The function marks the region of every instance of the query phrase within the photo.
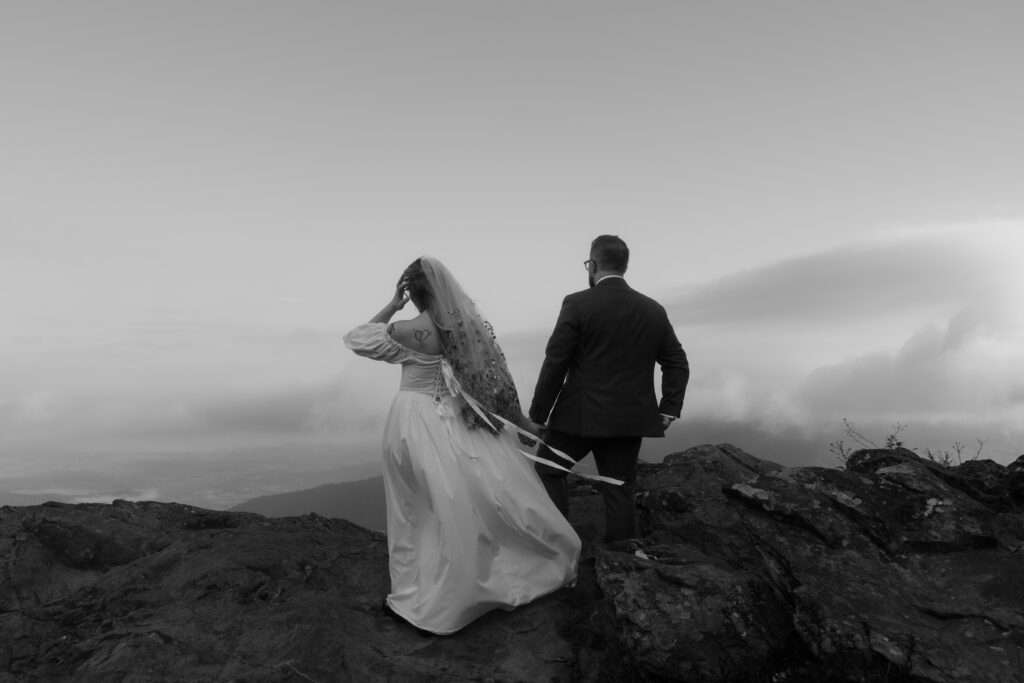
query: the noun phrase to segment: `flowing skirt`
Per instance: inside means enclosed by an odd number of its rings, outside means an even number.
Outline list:
[[[431,395],[400,390],[392,405],[385,428],[383,472],[387,503],[387,530],[392,591],[386,600],[392,609],[418,628],[440,634],[451,634],[494,608],[511,609],[575,582],[581,539],[551,501],[530,461],[519,453],[518,437],[503,432],[496,436],[485,429],[467,429],[460,417],[441,418]]]

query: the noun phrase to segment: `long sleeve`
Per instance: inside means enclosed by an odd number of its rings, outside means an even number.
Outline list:
[[[346,334],[343,338],[345,345],[356,354],[376,360],[397,364],[408,362],[411,356],[411,352],[403,346],[393,340],[387,332],[387,325],[383,323],[365,323],[358,326]]]
[[[661,368],[662,378],[662,398],[660,402],[659,409],[662,414],[670,415],[678,418],[681,413],[686,389],[689,377],[689,369],[688,360],[671,324],[666,317],[665,324],[665,330],[658,356],[657,361]]]
[[[572,357],[576,350],[580,333],[580,328],[575,310],[569,298],[563,300],[559,316],[546,348],[545,357],[534,392],[534,398],[529,411],[529,419],[542,424],[547,422],[549,415],[563,385]]]

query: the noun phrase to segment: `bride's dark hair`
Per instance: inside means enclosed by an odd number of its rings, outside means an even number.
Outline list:
[[[522,413],[517,392],[502,351],[498,345],[491,325],[483,316],[448,269],[433,257],[421,257],[408,266],[401,277],[411,301],[420,309],[427,312],[439,332],[443,355],[464,391],[474,398],[488,410],[515,423],[520,421]],[[486,425],[467,404],[461,411],[464,419],[470,427]]]
[[[430,292],[422,264],[422,259],[418,258],[409,265],[402,273],[401,280],[413,304],[421,311],[427,310],[433,319],[437,316],[430,309],[434,299]]]

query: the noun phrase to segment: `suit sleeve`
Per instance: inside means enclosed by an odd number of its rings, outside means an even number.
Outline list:
[[[666,315],[665,324],[665,329],[657,361],[661,368],[662,376],[662,398],[658,410],[663,414],[670,415],[678,418],[681,414],[685,393],[689,378],[689,367],[687,357],[680,343],[670,322]]]
[[[546,347],[545,356],[535,389],[534,396],[529,412],[530,419],[542,425],[546,422],[563,385],[572,358],[576,350],[580,332],[580,327],[577,312],[568,296],[563,301],[557,321]]]

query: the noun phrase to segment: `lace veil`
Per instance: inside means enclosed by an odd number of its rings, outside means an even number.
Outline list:
[[[477,401],[484,409],[517,424],[523,415],[517,390],[491,325],[483,316],[448,269],[435,258],[423,257],[417,261],[422,266],[422,283],[426,295],[424,303],[441,337],[443,357],[449,364],[463,391]],[[487,425],[464,401],[460,409],[462,418],[470,428]],[[410,294],[415,296],[419,278],[414,275],[409,279]],[[500,423],[493,421],[500,430]]]

